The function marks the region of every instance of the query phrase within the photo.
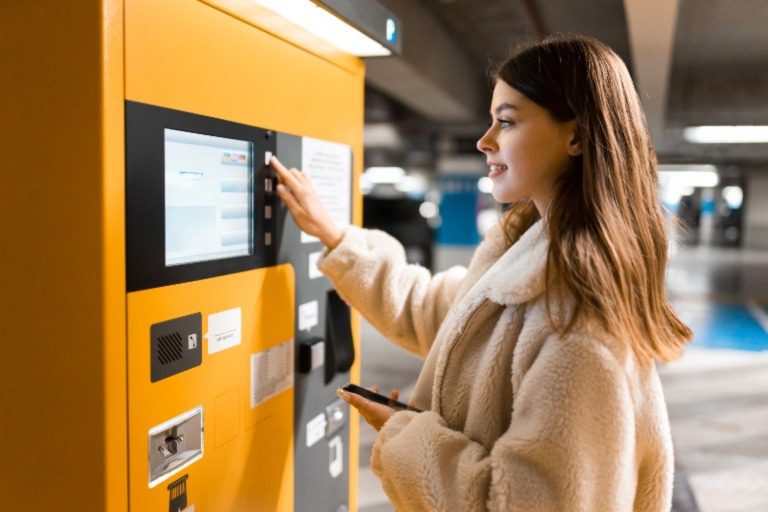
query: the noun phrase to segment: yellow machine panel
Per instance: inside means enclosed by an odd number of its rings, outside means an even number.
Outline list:
[[[233,2],[174,0],[127,0],[126,5],[126,99],[196,113],[300,135],[341,142],[352,146],[356,159],[355,173],[362,172],[362,140],[364,67],[361,60],[337,54],[318,54],[255,26],[258,18],[249,15],[247,22],[214,6],[240,7],[239,12],[250,13],[249,9],[259,9],[250,2]],[[361,213],[361,197],[355,211]]]
[[[203,457],[185,469],[188,506],[195,505],[197,510],[293,510],[293,394],[289,388],[254,408],[249,407],[251,384],[250,357],[287,342],[293,343],[293,316],[294,274],[291,265],[269,268],[132,293],[128,297],[130,500],[132,510],[166,510],[169,503],[168,483],[174,481],[173,476],[150,489],[147,453],[148,433],[151,428],[174,416],[199,406],[203,407],[205,444]],[[204,364],[170,378],[155,382],[150,381],[148,332],[153,324],[193,312],[202,312],[203,332],[210,332],[206,319],[212,314],[242,307],[242,340],[238,345],[207,356]],[[207,353],[207,339],[202,352]]]

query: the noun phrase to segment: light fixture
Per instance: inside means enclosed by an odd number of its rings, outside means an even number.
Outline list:
[[[369,148],[374,147],[379,148],[398,149],[402,147],[403,141],[398,130],[392,122],[378,122],[376,123],[365,123],[364,130],[364,147]]]
[[[719,182],[719,177],[714,166],[687,166],[689,170],[685,170],[686,166],[660,166],[659,175],[659,190],[662,200],[665,205],[672,213],[676,212],[679,204],[682,198],[694,194],[696,187],[707,188],[716,186]],[[663,170],[665,167],[674,170]]]
[[[723,188],[722,193],[723,198],[730,209],[735,210],[741,208],[743,203],[743,189],[739,186],[727,186]]]
[[[685,140],[692,143],[704,144],[717,143],[768,143],[768,126],[751,125],[741,125],[739,126],[698,126],[685,128],[683,134]]]
[[[399,24],[398,20],[377,2],[367,2],[363,9],[353,0],[253,0],[258,4],[273,11],[289,21],[347,53],[361,57],[387,56],[400,51]]]
[[[486,176],[480,178],[477,185],[478,189],[481,193],[485,193],[488,194],[492,193],[493,188],[493,184],[492,179]]]
[[[363,177],[368,181],[375,184],[396,184],[403,180],[406,174],[405,170],[400,167],[370,167],[365,170]]]
[[[439,212],[437,205],[433,202],[429,201],[425,201],[420,204],[419,208],[419,212],[422,217],[426,219],[431,219],[437,216]]]
[[[686,188],[695,187],[707,188],[714,187],[719,183],[719,176],[717,172],[717,168],[713,165],[704,164],[706,165],[659,165],[659,181],[662,186],[669,186]]]
[[[713,165],[672,165],[668,164],[659,166],[659,183],[664,203],[674,208],[683,196],[692,195],[696,187],[703,188],[709,188],[717,186],[719,182],[719,176],[717,172],[717,168]]]
[[[399,191],[408,195],[415,196],[423,196],[427,191],[427,183],[423,176],[417,175],[406,175],[400,180],[394,184],[395,188]]]

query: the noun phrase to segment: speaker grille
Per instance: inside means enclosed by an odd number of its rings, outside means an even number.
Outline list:
[[[169,364],[182,358],[183,352],[183,338],[177,331],[170,334],[159,336],[157,340],[157,357],[159,362],[163,365]]]
[[[202,316],[200,312],[151,324],[149,336],[150,350],[151,382],[155,382],[172,376],[200,365],[202,361],[202,354],[201,343],[195,342],[202,339]]]

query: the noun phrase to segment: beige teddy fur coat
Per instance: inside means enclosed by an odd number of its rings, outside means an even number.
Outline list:
[[[654,366],[639,366],[629,349],[593,327],[583,325],[564,339],[552,332],[543,300],[544,270],[549,239],[539,220],[513,245],[507,248],[500,226],[495,227],[476,252],[468,269],[455,268],[433,276],[424,268],[407,264],[400,243],[382,232],[349,227],[339,245],[321,258],[320,269],[332,280],[342,297],[387,336],[406,349],[426,359],[411,399],[424,413],[397,412],[383,426],[374,445],[371,464],[397,511],[561,511],[669,511],[673,471],[672,444],[662,389]]]

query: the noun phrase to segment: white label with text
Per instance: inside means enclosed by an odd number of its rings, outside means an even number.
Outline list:
[[[241,344],[242,332],[242,312],[240,307],[212,314],[208,316],[208,332],[205,336],[208,340],[208,354],[212,354]]]

